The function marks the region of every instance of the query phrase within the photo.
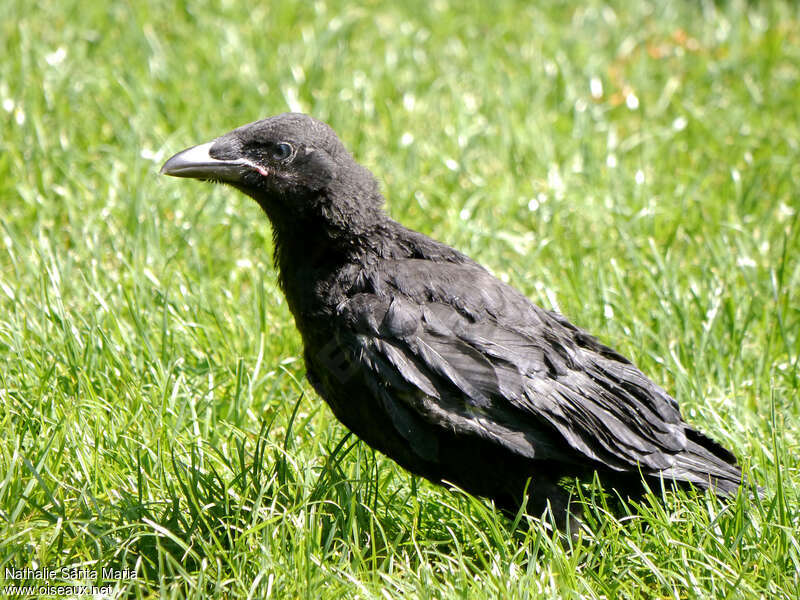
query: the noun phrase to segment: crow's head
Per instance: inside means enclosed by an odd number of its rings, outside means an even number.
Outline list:
[[[210,142],[192,147],[173,156],[162,166],[161,173],[178,177],[186,177],[230,184],[255,199],[264,209],[274,224],[321,217],[337,228],[355,225],[379,208],[382,200],[373,177],[366,169],[357,164],[330,127],[324,123],[304,114],[286,113],[242,126]]]

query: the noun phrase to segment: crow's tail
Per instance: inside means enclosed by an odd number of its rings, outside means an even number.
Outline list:
[[[712,489],[719,496],[731,498],[736,495],[743,482],[743,475],[734,455],[719,444],[698,431],[687,427],[685,431],[687,442],[686,448],[675,456],[675,465],[661,472],[662,476],[691,484],[702,489]]]

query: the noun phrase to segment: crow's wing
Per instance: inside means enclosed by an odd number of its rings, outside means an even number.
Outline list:
[[[695,435],[682,420],[676,402],[623,357],[555,313],[538,308],[510,286],[504,284],[473,263],[457,264],[403,259],[380,269],[387,275],[367,292],[358,293],[338,308],[348,327],[340,332],[342,344],[354,349],[359,360],[386,384],[374,389],[388,409],[399,402],[432,424],[459,433],[487,438],[525,457],[579,461],[590,458],[618,471],[640,468],[646,473],[663,473],[688,481],[707,482],[709,475],[731,477],[724,460],[714,474],[705,464],[697,478],[675,458],[687,449],[687,431]],[[564,440],[561,448],[551,442],[554,431]]]

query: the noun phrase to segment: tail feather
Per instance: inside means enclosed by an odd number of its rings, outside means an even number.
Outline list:
[[[697,431],[687,427],[685,431],[687,440],[686,449],[675,456],[675,465],[661,472],[664,477],[690,483],[702,489],[712,489],[720,496],[731,497],[736,495],[743,482],[742,472],[734,455],[719,444]]]

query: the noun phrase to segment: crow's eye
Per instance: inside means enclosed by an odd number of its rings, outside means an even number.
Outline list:
[[[291,145],[285,142],[279,142],[275,147],[273,151],[273,158],[280,161],[288,158],[292,153],[292,149]]]

